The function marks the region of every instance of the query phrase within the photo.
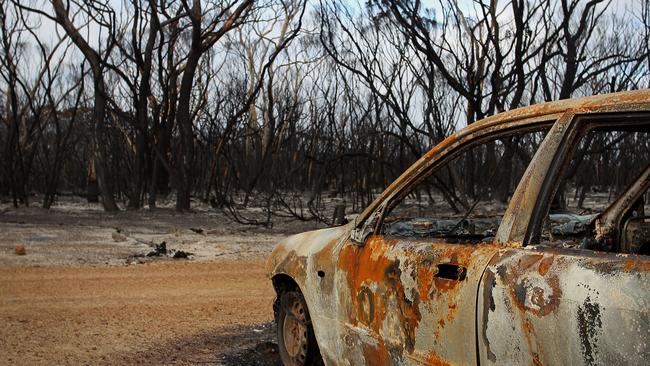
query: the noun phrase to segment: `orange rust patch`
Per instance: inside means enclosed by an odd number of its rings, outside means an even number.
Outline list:
[[[427,365],[436,366],[451,366],[451,364],[437,355],[436,353],[432,351],[427,355],[426,359],[426,363]]]
[[[428,299],[432,284],[435,273],[434,269],[431,267],[419,266],[418,271],[418,290],[421,301],[426,302]]]
[[[371,345],[367,344],[363,344],[363,348],[362,350],[365,360],[368,365],[390,365],[390,354],[384,342],[380,340],[380,341],[376,348]]]
[[[629,259],[624,262],[624,271],[626,272],[635,271],[639,271],[646,272],[650,271],[650,262],[648,262],[637,260]]]
[[[347,245],[342,249],[339,258],[339,267],[347,273],[347,280],[352,299],[354,314],[348,314],[351,324],[357,324],[359,320],[369,322],[368,326],[378,335],[388,312],[397,316],[404,332],[405,339],[402,340],[407,348],[413,348],[415,341],[415,331],[421,318],[417,301],[411,303],[406,301],[405,290],[400,278],[399,260],[392,261],[387,258],[386,253],[396,240],[385,240],[380,236],[373,236],[361,247]],[[376,285],[372,292],[372,307],[363,302],[364,298],[357,295],[363,291],[367,291],[370,284]],[[387,309],[385,300],[392,297],[398,299],[396,308]],[[371,314],[365,314],[368,310]]]
[[[437,145],[431,149],[427,152],[425,153],[424,157],[428,159],[429,159],[438,154],[439,150],[438,145]]]
[[[442,293],[448,292],[455,289],[458,285],[458,281],[448,279],[434,278],[433,282],[435,287],[438,292],[437,294],[439,295]]]
[[[540,262],[538,271],[541,276],[547,275],[546,274],[553,263],[554,261],[554,256],[544,257]]]
[[[384,255],[386,248],[383,241],[380,238],[372,236],[362,247],[346,244],[342,249],[339,256],[339,267],[345,272],[352,299],[355,314],[350,314],[350,320],[352,324],[357,324],[358,320],[369,319],[373,319],[372,323],[378,325],[373,328],[377,333],[385,314],[385,309],[379,308],[373,305],[372,314],[366,314],[362,315],[365,308],[364,303],[360,303],[358,295],[361,291],[364,284],[372,282],[381,283],[384,281],[385,269],[389,266],[390,262]],[[375,293],[371,297],[374,305],[376,299]],[[379,322],[377,320],[381,318]]]
[[[383,282],[385,277],[385,271],[391,263],[385,256],[387,246],[395,242],[384,241],[381,237],[373,236],[363,246],[345,245],[341,251],[339,257],[339,267],[348,274],[347,278],[350,289],[354,290],[358,290],[363,282]]]

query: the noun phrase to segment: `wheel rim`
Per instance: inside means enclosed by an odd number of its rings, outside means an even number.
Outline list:
[[[303,365],[307,356],[308,345],[307,326],[304,324],[306,319],[306,312],[301,302],[297,298],[293,303],[288,306],[287,312],[283,322],[283,338],[286,351],[289,356],[296,365]]]

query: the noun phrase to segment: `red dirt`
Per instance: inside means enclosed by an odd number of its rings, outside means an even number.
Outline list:
[[[273,331],[269,323],[272,319],[273,290],[269,280],[264,276],[262,260],[249,260],[208,262],[164,262],[130,266],[67,266],[25,267],[11,266],[0,269],[0,364],[48,365],[61,364],[194,364],[198,363],[223,364],[236,352],[262,348],[260,352],[274,353],[272,347],[264,341],[272,340]]]

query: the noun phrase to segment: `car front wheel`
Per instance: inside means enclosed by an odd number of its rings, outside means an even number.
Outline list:
[[[308,310],[303,295],[297,291],[282,292],[279,303],[279,309],[277,321],[277,330],[279,351],[283,364],[287,366],[294,366],[321,365],[322,363],[313,330]]]

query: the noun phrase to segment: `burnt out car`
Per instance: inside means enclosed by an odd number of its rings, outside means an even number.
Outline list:
[[[266,265],[278,296],[274,307],[280,352],[285,365],[369,365],[472,365],[582,365],[647,364],[650,360],[650,224],[648,190],[650,183],[650,90],[643,90],[561,101],[527,107],[489,117],[451,135],[419,159],[351,222],[342,226],[309,232],[289,237],[275,248]]]

